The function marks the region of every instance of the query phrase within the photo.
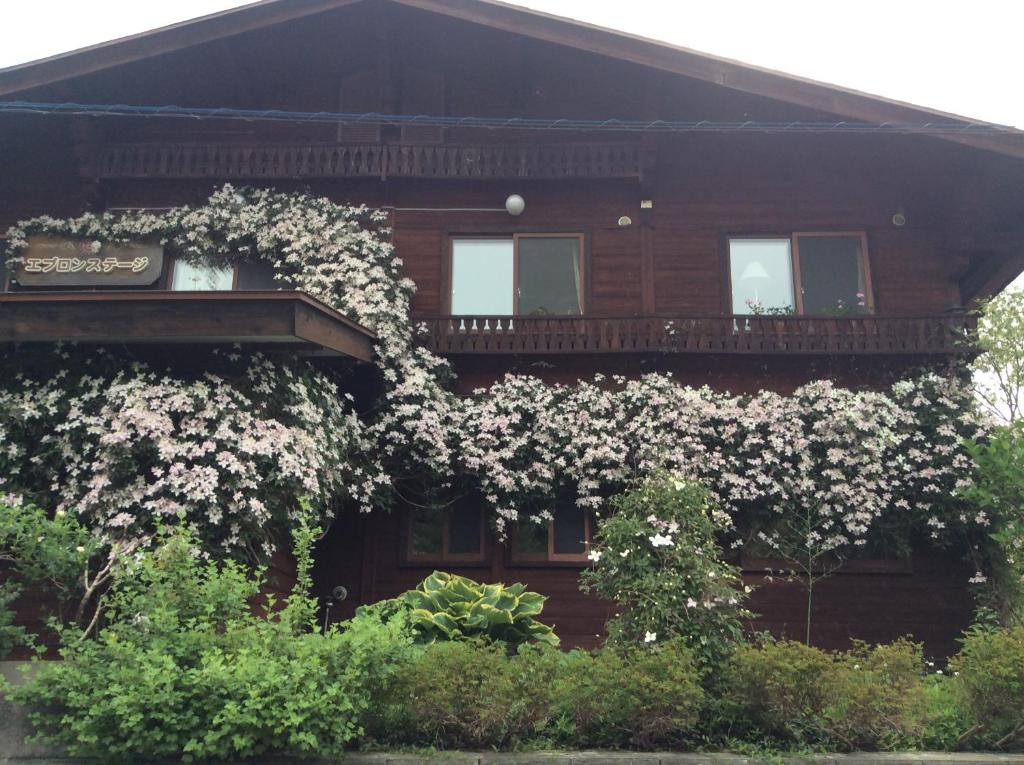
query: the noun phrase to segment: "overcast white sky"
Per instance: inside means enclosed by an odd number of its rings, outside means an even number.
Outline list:
[[[992,122],[1024,127],[1023,53],[1020,34],[1024,24],[1024,3],[1019,0],[858,0],[716,0],[709,2],[674,0],[520,0],[522,5],[812,78]],[[0,35],[0,68],[241,5],[230,0],[178,0],[168,3],[145,0],[40,0],[17,3],[5,0]]]

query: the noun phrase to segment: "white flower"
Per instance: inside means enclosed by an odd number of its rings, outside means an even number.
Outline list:
[[[620,557],[624,558],[628,556],[631,552],[630,548],[627,548],[620,552]]]
[[[658,548],[656,547],[670,546],[674,543],[670,536],[658,534],[653,535],[655,536],[648,537],[653,547]]]
[[[691,597],[687,599],[686,604],[686,608],[696,608],[698,605],[697,601]]]
[[[647,643],[655,642],[657,639],[657,632],[647,631],[644,638],[644,642]]]
[[[594,562],[598,562],[602,556],[602,551],[591,549],[587,556],[589,560]]]
[[[77,546],[75,550],[79,553],[84,553],[85,551],[85,547],[83,546]]]

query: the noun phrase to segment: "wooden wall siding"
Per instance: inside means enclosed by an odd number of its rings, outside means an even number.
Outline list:
[[[623,205],[628,211],[633,213],[634,225],[623,227],[595,226],[590,239],[589,284],[589,311],[597,315],[635,316],[643,313],[640,249],[640,230],[637,211],[629,209],[638,205],[634,199],[632,205]],[[615,212],[610,211],[609,219]]]
[[[956,637],[971,621],[973,602],[966,583],[972,571],[927,547],[915,552],[910,574],[835,574],[816,585],[812,641],[828,648],[846,648],[852,638],[881,642],[909,634],[924,642],[928,655],[947,656],[956,651]],[[401,526],[399,513],[380,512],[356,519],[341,517],[318,549],[316,579],[319,592],[326,593],[339,584],[348,588],[351,597],[332,615],[344,619],[362,604],[394,596],[416,585],[437,567],[427,565],[407,566],[400,563]],[[614,612],[614,605],[580,593],[578,586],[579,566],[521,566],[508,563],[501,547],[495,548],[486,563],[476,566],[440,567],[479,581],[512,583],[517,580],[548,597],[542,619],[554,625],[565,646],[595,646],[604,638],[604,623]],[[804,586],[777,578],[770,581],[757,572],[746,572],[743,580],[756,588],[750,608],[760,615],[749,628],[802,640],[806,605]]]

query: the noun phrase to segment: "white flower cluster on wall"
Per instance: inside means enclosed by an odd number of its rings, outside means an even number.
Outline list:
[[[951,495],[968,479],[970,464],[959,443],[982,428],[962,384],[934,375],[895,384],[888,394],[844,390],[822,380],[786,396],[766,392],[742,397],[678,385],[669,375],[648,375],[636,380],[597,377],[573,386],[553,386],[529,376],[510,376],[464,399],[451,393],[448,364],[416,343],[409,315],[413,288],[390,244],[385,214],[316,197],[224,186],[202,206],[159,213],[89,214],[71,220],[36,218],[9,230],[7,258],[18,258],[30,234],[47,233],[106,243],[158,239],[175,256],[216,266],[246,258],[269,261],[280,281],[313,295],[377,334],[383,399],[361,416],[327,375],[304,366],[247,357],[248,370],[238,378],[212,374],[196,381],[127,365],[104,376],[68,366],[54,379],[18,376],[0,390],[0,491],[26,489],[43,482],[64,507],[99,519],[104,528],[132,528],[140,518],[182,515],[228,547],[269,544],[261,529],[276,512],[296,512],[298,497],[308,497],[324,513],[335,495],[365,510],[387,503],[391,489],[414,475],[416,486],[473,488],[492,511],[499,531],[518,519],[550,517],[555,497],[574,490],[578,504],[595,508],[632,478],[661,468],[697,478],[709,485],[724,513],[783,513],[795,507],[815,506],[833,547],[862,541],[879,518],[894,513],[917,517],[936,534],[949,527],[986,521],[964,515]],[[35,473],[63,459],[59,477]]]
[[[0,493],[29,494],[34,500],[52,503],[58,513],[72,510],[110,538],[130,537],[153,530],[154,525],[184,519],[212,549],[218,547],[242,556],[259,556],[273,551],[270,529],[287,527],[301,513],[311,513],[310,522],[324,521],[340,498],[370,506],[379,489],[363,479],[387,480],[379,466],[364,462],[375,451],[348,398],[329,377],[307,367],[274,363],[258,354],[247,356],[212,351],[204,372],[193,378],[159,373],[141,364],[128,364],[102,349],[81,351],[58,348],[50,353],[34,356],[0,390]]]

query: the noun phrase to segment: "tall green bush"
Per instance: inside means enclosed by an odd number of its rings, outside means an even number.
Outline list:
[[[716,664],[728,651],[730,646],[742,638],[742,619],[750,615],[742,606],[750,590],[743,586],[738,568],[724,562],[715,536],[728,522],[727,517],[716,512],[707,489],[694,481],[665,474],[659,474],[611,500],[612,510],[601,518],[590,555],[595,565],[581,574],[581,588],[615,602],[621,611],[608,625],[612,642],[626,646],[682,638],[695,652],[697,661],[703,665]]]
[[[66,747],[72,755],[100,757],[105,762],[183,756],[186,761],[237,758],[278,751],[304,755],[338,754],[361,735],[361,722],[411,646],[412,636],[402,615],[385,622],[367,618],[353,620],[344,629],[318,634],[313,623],[315,604],[302,591],[308,584],[310,533],[302,529],[295,535],[300,574],[298,589],[278,614],[254,614],[250,604],[261,583],[234,562],[219,564],[202,559],[194,538],[180,529],[169,534],[158,547],[118,573],[109,595],[108,622],[94,641],[69,639],[62,650],[63,662],[45,662],[26,684],[9,695],[25,708],[39,740]]]

